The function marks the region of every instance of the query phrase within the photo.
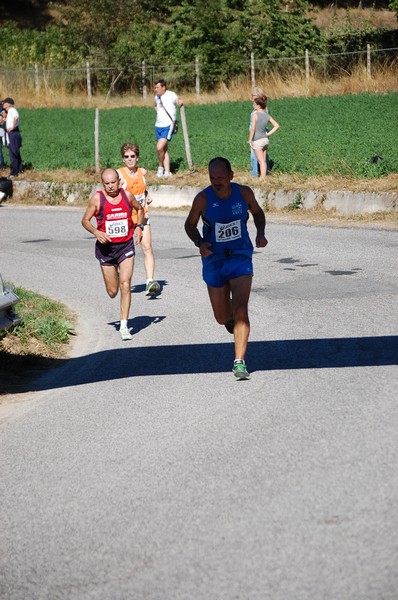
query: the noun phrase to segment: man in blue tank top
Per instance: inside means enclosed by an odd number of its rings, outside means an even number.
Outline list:
[[[265,216],[250,187],[232,183],[233,173],[229,160],[217,156],[209,162],[209,176],[211,185],[197,194],[185,223],[185,229],[188,236],[199,249],[202,260],[202,270],[216,321],[226,327],[229,332],[234,334],[235,356],[233,371],[236,380],[250,379],[245,360],[250,328],[248,313],[248,305],[251,288],[253,272],[252,256],[253,246],[248,233],[247,226],[250,211],[253,217],[257,232],[255,243],[257,248],[267,246],[265,235]],[[197,225],[201,218],[203,223],[202,235],[198,232]]]

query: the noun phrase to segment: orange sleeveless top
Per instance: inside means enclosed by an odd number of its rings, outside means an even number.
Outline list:
[[[141,168],[137,166],[136,174],[134,177],[130,175],[130,170],[126,167],[122,167],[118,169],[126,183],[126,189],[133,194],[144,209],[144,213],[145,219],[147,219],[146,196],[146,182]],[[137,224],[137,212],[133,207],[132,217],[133,223]]]

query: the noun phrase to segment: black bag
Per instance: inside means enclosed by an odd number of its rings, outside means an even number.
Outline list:
[[[12,181],[6,178],[2,177],[0,177],[0,192],[4,194],[6,198],[11,197],[13,192],[13,188]]]
[[[175,134],[179,131],[178,130],[179,125],[178,120],[175,120],[173,124],[173,134]]]

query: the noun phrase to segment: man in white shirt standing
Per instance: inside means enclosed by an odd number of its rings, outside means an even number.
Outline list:
[[[10,165],[11,169],[9,177],[11,179],[18,176],[23,170],[20,148],[22,143],[22,138],[19,129],[19,114],[14,105],[15,104],[13,98],[8,97],[3,100],[3,107],[7,112],[6,122],[5,126],[6,130],[6,136],[10,159]]]
[[[174,123],[176,119],[177,107],[181,107],[183,104],[182,100],[173,92],[167,89],[166,80],[160,79],[155,82],[155,95],[154,108],[156,112],[155,132],[157,143],[157,151],[159,163],[159,167],[157,173],[157,177],[171,177],[170,166],[170,158],[168,150],[168,143],[172,138],[174,130]]]

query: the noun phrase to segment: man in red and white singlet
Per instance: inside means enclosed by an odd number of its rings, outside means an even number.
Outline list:
[[[90,199],[81,223],[85,229],[96,237],[95,255],[99,261],[107,292],[110,297],[115,298],[120,287],[120,333],[122,340],[131,340],[132,336],[127,326],[131,302],[131,281],[133,272],[135,251],[134,236],[137,246],[141,241],[143,228],[144,210],[133,194],[122,189],[117,171],[113,169],[105,169],[102,173],[101,177],[104,190],[97,191]],[[132,213],[133,209],[137,211],[138,219],[137,227],[135,229],[132,219]],[[92,217],[96,218],[96,227],[91,223]]]

